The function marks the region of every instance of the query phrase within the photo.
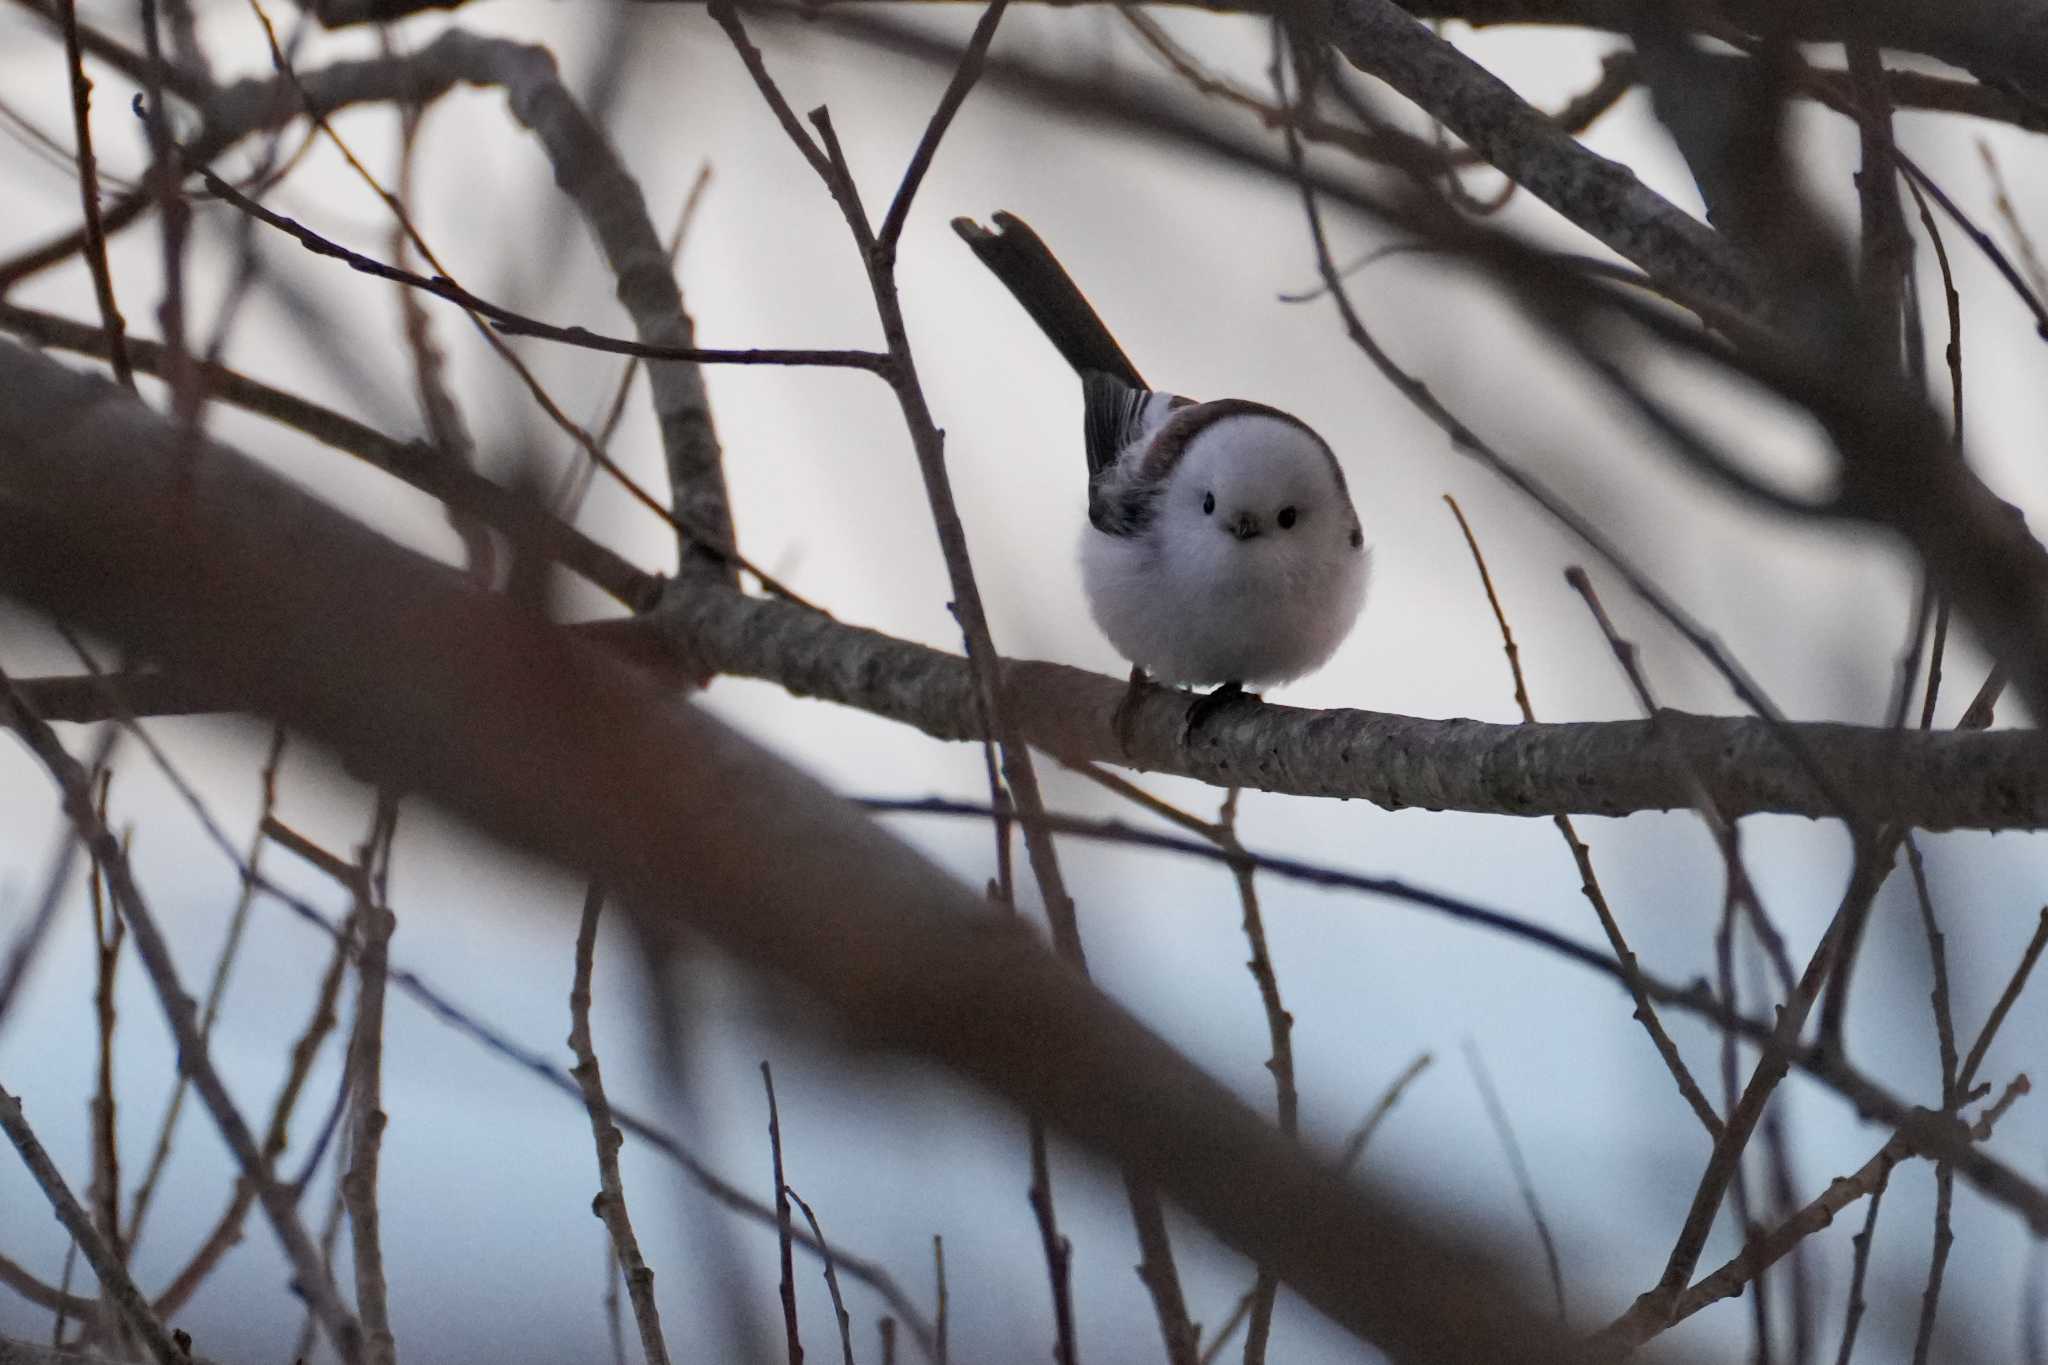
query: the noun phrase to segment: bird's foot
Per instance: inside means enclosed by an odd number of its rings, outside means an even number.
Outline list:
[[[1191,745],[1197,731],[1220,713],[1250,705],[1261,705],[1260,697],[1244,689],[1241,682],[1229,681],[1196,698],[1189,707],[1182,735],[1183,747]]]
[[[1127,688],[1113,714],[1113,726],[1120,753],[1128,759],[1133,749],[1138,705],[1151,685],[1143,669],[1134,665],[1131,671]]]

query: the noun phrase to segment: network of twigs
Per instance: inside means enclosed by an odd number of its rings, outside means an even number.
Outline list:
[[[0,299],[0,327],[42,349],[100,357],[124,395],[35,351],[0,345],[0,591],[121,646],[147,666],[0,681],[7,724],[49,771],[75,832],[0,963],[0,1028],[70,881],[86,864],[97,940],[100,1085],[83,1203],[1,1090],[0,1119],[100,1286],[53,1285],[0,1255],[0,1283],[56,1315],[52,1348],[0,1341],[0,1360],[143,1351],[164,1365],[191,1359],[191,1343],[168,1326],[261,1209],[289,1258],[308,1315],[301,1353],[322,1336],[339,1357],[395,1361],[377,1203],[383,1001],[388,988],[579,1099],[590,1114],[608,1236],[644,1354],[670,1358],[616,1157],[629,1135],[673,1160],[721,1202],[777,1230],[786,1337],[801,1358],[792,1263],[799,1245],[824,1262],[847,1360],[854,1357],[839,1277],[856,1278],[887,1303],[882,1352],[948,1358],[943,1251],[928,1313],[883,1266],[829,1241],[786,1179],[772,1078],[763,1066],[775,1182],[767,1200],[707,1167],[659,1125],[607,1099],[590,1029],[591,975],[600,909],[621,905],[657,951],[679,918],[744,960],[808,988],[852,1037],[935,1057],[1015,1103],[1030,1135],[1030,1209],[1040,1231],[1061,1365],[1080,1359],[1047,1148],[1053,1130],[1097,1149],[1122,1171],[1143,1260],[1141,1275],[1171,1365],[1263,1358],[1280,1285],[1398,1359],[1566,1361],[1621,1358],[1711,1303],[1750,1291],[1768,1341],[1767,1273],[1858,1200],[1868,1202],[1837,1359],[1854,1350],[1871,1231],[1889,1175],[1904,1160],[1934,1163],[1939,1193],[1915,1361],[1930,1358],[1957,1177],[2048,1237],[2048,1190],[1984,1146],[2028,1080],[1981,1075],[1992,1042],[2048,942],[2048,914],[1966,1050],[1952,1014],[1938,920],[1914,831],[2048,827],[2048,763],[2032,731],[1990,729],[2008,683],[2033,713],[2048,702],[2048,553],[1963,460],[1960,306],[1941,223],[1986,255],[2048,334],[2048,290],[2014,214],[2015,258],[1899,147],[1891,116],[1900,107],[2048,127],[2048,51],[1985,36],[1999,7],[1333,1],[1248,7],[1230,22],[1271,32],[1270,89],[1208,69],[1153,14],[1121,11],[1170,78],[1117,89],[990,53],[1008,0],[993,0],[959,47],[843,3],[810,7],[843,38],[946,63],[953,75],[878,220],[848,165],[830,113],[799,115],[748,25],[786,22],[795,11],[708,6],[762,99],[846,220],[884,341],[879,350],[716,349],[697,346],[670,264],[697,198],[665,242],[632,176],[540,48],[455,27],[408,52],[316,66],[297,59],[303,30],[403,23],[410,0],[322,0],[282,41],[256,0],[274,74],[222,84],[213,75],[187,0],[142,0],[141,51],[79,21],[75,0],[15,0],[59,37],[69,72],[81,225],[0,263],[0,289],[74,261],[90,272],[98,321],[59,317]],[[1328,303],[1365,361],[1457,447],[1524,493],[1586,546],[1568,579],[1598,621],[1645,719],[1543,725],[1476,536],[1456,511],[1493,607],[1523,723],[1499,727],[1265,706],[1188,737],[1162,692],[1139,706],[1126,750],[1112,680],[1003,657],[990,630],[897,286],[897,248],[926,173],[977,83],[1146,132],[1297,188]],[[1265,940],[1258,885],[1271,877],[1406,901],[1562,955],[1618,983],[1711,1147],[1667,1264],[1629,1309],[1589,1337],[1564,1327],[1565,1284],[1528,1179],[1557,1313],[1538,1308],[1525,1280],[1451,1241],[1347,1174],[1425,1059],[1399,1077],[1333,1165],[1298,1149],[1288,1009]],[[1452,411],[1376,341],[1324,231],[1332,209],[1365,216],[1498,287],[1662,436],[1667,451],[1765,507],[1885,528],[1925,571],[1886,726],[1789,722],[1741,664],[1595,525]],[[943,552],[964,658],[835,619],[745,558],[732,519],[701,367],[723,363],[865,371],[899,406]],[[392,959],[386,882],[403,797],[433,799],[589,878],[570,994],[572,1067],[518,1048]],[[1089,986],[1058,845],[1094,838],[1220,862],[1233,876],[1269,1032],[1276,1122],[1256,1116]],[[538,140],[617,277],[634,337],[522,315],[464,288],[409,215],[412,129],[457,84],[500,86]],[[426,435],[407,440],[222,364],[231,319],[252,284],[246,263],[202,340],[184,294],[189,215],[201,194],[306,249],[400,286]],[[1246,848],[1235,823],[1240,788],[1552,818],[1575,860],[1605,947],[1591,947],[1491,906]],[[847,802],[668,696],[723,672],[982,743],[986,799]],[[1727,869],[1716,981],[1668,982],[1642,968],[1609,906],[1573,815],[1695,809]],[[201,1003],[183,981],[107,813],[107,759],[123,735],[168,771],[241,876],[236,925]],[[241,925],[256,901],[274,901],[321,925],[334,949],[262,1134],[230,1096],[206,1045]],[[1943,1064],[1939,1102],[1916,1104],[1857,1065],[1842,1024],[1865,922],[1904,853],[1936,972],[1933,1015]],[[210,404],[245,408],[359,458],[443,502],[468,549],[462,573],[409,556],[205,435]],[[479,474],[425,299],[458,308],[584,457],[576,476],[544,496]],[[1645,349],[1725,372],[1809,413],[1836,454],[1825,495],[1796,499],[1749,472],[1639,376]],[[213,1118],[240,1170],[225,1211],[166,1286],[146,1292],[128,1273],[187,1087]],[[1748,876],[1740,817],[1798,811],[1840,822],[1856,852],[1827,931],[1796,959]],[[111,1061],[113,964],[140,957],[180,1046],[180,1084],[124,1210]],[[238,845],[150,741],[146,716],[247,709],[278,723],[252,839]],[[1429,22],[1522,20],[1621,28],[1597,84],[1553,114],[1536,109]],[[1661,708],[1593,587],[1593,572],[1624,585],[1724,675],[1749,714],[1687,717]],[[362,843],[344,856],[284,824],[275,812],[277,772],[291,731],[338,748],[380,794]],[[1796,1069],[1887,1130],[1874,1155],[1798,1203],[1770,1101]],[[264,203],[309,145],[335,146],[390,209],[387,259],[343,245]],[[1844,242],[1800,189],[1782,130],[1791,101],[1810,100],[1854,122],[1862,149],[1860,239]],[[1645,87],[1710,208],[1702,225],[1576,138],[1631,90]],[[1171,1199],[1254,1266],[1243,1301],[1205,1338],[1184,1295],[1168,1232]],[[614,479],[675,530],[680,568],[649,573],[576,528],[575,509],[593,477]],[[152,163],[109,196],[90,145],[92,63],[139,85]],[[989,822],[997,867],[986,899],[952,883],[879,826],[882,814]],[[508,335],[626,358],[594,432],[569,418],[505,340]],[[129,336],[106,238],[148,220],[163,240],[160,341]],[[283,1168],[287,1131],[352,974],[359,981],[342,1088],[295,1172]],[[1947,412],[1929,403],[1907,201],[1932,244],[1947,296]],[[634,482],[606,451],[637,376],[651,388],[669,480],[666,498]],[[1101,822],[1046,809],[1033,750],[1102,784],[1156,823]],[[1995,664],[1954,731],[1935,732],[1951,612],[1989,648]],[[1509,194],[1539,197],[1607,250],[1601,261],[1541,250],[1495,224]],[[328,119],[358,104],[406,112],[394,190],[349,150]],[[548,565],[582,576],[628,613],[578,630],[535,611]],[[1104,763],[1197,776],[1228,790],[1214,819],[1178,810]],[[1719,1102],[1688,1068],[1663,1019],[1675,1011],[1711,1022],[1723,1043]],[[263,870],[273,849],[331,875],[350,898],[338,923]],[[1767,949],[1774,996],[1743,1006],[1733,971],[1738,926]],[[1053,952],[1019,926],[1012,847],[1020,839]],[[301,1210],[330,1145],[347,1170],[318,1232]],[[1726,1203],[1747,1233],[1741,1254],[1704,1273],[1698,1263]],[[1400,95],[1439,131],[1420,138],[1380,112],[1360,73]],[[1743,1154],[1761,1139],[1775,1186],[1768,1201],[1747,1187]],[[1970,78],[1887,67],[1894,50],[1947,61]],[[107,722],[89,762],[55,723]],[[215,168],[229,149],[259,141],[253,171],[232,180]],[[332,1253],[344,1218],[353,1248],[353,1294]],[[165,410],[137,402],[135,376],[163,381]],[[1802,1359],[1818,1348],[1805,1305],[1794,1303]],[[1489,165],[1504,177],[1490,200],[1465,179]],[[1816,65],[1811,44],[1839,42],[1842,69]]]

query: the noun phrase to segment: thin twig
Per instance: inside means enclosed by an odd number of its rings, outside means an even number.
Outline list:
[[[961,60],[930,119],[911,158],[875,240],[878,248],[885,253],[893,253],[920,185],[953,118],[977,80],[1008,0],[989,0],[966,45]]]
[[[779,1294],[782,1307],[789,1365],[802,1365],[804,1353],[800,1340],[793,1269],[790,1192],[785,1180],[779,1121],[769,1063],[764,1060],[760,1065],[768,1100],[769,1117],[768,1128],[771,1149],[779,1260]]]
[[[1718,1139],[1723,1125],[1690,1071],[1653,1006],[1636,986],[1630,985],[1637,1015],[1683,1097],[1712,1139]],[[1637,969],[1638,959],[1628,944],[1607,901],[1594,868],[1589,847],[1578,837],[1575,825],[1567,815],[1552,817],[1578,868],[1582,889],[1618,960],[1631,974]],[[1534,724],[1536,719],[1519,659],[1519,651],[1477,539],[1456,500],[1446,493],[1445,498],[1466,540],[1497,624],[1513,680],[1515,700],[1525,722]]]
[[[4,963],[0,965],[0,1024],[3,1024],[60,908],[83,844],[76,828],[67,824],[45,876],[35,910],[29,914],[11,941]],[[121,732],[111,727],[100,735],[87,771],[101,771],[111,757]]]
[[[27,1122],[18,1098],[0,1087],[0,1130],[5,1132],[78,1249],[86,1256],[102,1287],[160,1365],[186,1365],[187,1360],[141,1294],[118,1257],[93,1224],[91,1216],[77,1200]]]
[[[581,1088],[591,1123],[600,1178],[600,1191],[594,1209],[605,1225],[616,1270],[624,1276],[634,1312],[646,1365],[668,1365],[669,1358],[654,1294],[654,1273],[646,1264],[630,1220],[617,1156],[624,1137],[612,1120],[589,1021],[597,924],[605,896],[602,886],[594,882],[587,888],[575,946],[573,983],[570,995],[571,1029],[567,1040],[577,1062],[570,1072]],[[608,1277],[608,1284],[616,1284],[616,1275]]]
[[[2048,907],[2043,907],[2035,930],[2013,974],[1987,1017],[1986,1022],[1967,1054],[1957,1080],[1958,1093],[1967,1095],[1973,1087],[1985,1055],[2009,1012],[2023,991],[2032,972],[2048,945]]]
[[[133,1196],[125,1237],[131,1246],[136,1242],[171,1150],[172,1140],[190,1083],[181,1072],[158,1126],[158,1135],[149,1165]],[[256,893],[254,881],[244,879],[224,939],[217,956],[200,1022],[201,1035],[209,1037],[216,1021],[232,965],[236,960]],[[285,751],[287,732],[283,726],[273,727],[271,743],[260,777],[262,799],[257,828],[250,841],[247,863],[251,868],[259,867],[266,837],[261,826],[275,811],[278,775]]]
[[[845,1305],[837,1277],[834,1261],[820,1223],[810,1205],[791,1188],[787,1194],[802,1211],[820,1248],[823,1262],[823,1275],[837,1320],[842,1348],[843,1365],[855,1365],[851,1340],[850,1317]]]
[[[1701,816],[1722,855],[1727,878],[1726,893],[1730,906],[1743,909],[1775,969],[1782,989],[1789,994],[1797,989],[1797,977],[1792,968],[1782,936],[1768,914],[1741,855],[1739,829],[1722,808],[1691,763],[1680,757],[1678,762],[1689,780],[1691,803]],[[1653,735],[1668,731],[1670,714],[1659,705],[1642,668],[1638,647],[1619,632],[1583,567],[1574,565],[1564,571],[1565,582],[1582,598],[1645,712]]]
[[[483,316],[502,332],[648,360],[669,360],[711,364],[808,366],[859,369],[882,374],[888,359],[881,354],[854,350],[818,350],[762,348],[728,349],[664,346],[600,334],[581,327],[555,325],[522,315],[467,291],[446,278],[425,276],[380,262],[335,243],[293,219],[259,205],[202,164],[191,167],[212,193],[233,207],[296,239],[308,251],[342,261],[356,271],[412,287]]]
[[[1533,1179],[1504,1107],[1475,1044],[1469,1037],[1462,1042],[1467,1063],[1509,1165],[1521,1197],[1539,1238],[1550,1277],[1560,1326],[1570,1328],[1565,1286],[1556,1244],[1534,1187]]]
[[[78,181],[82,205],[86,257],[96,299],[109,342],[110,358],[115,380],[133,392],[135,385],[125,343],[125,322],[116,299],[107,253],[101,212],[97,163],[92,144],[89,112],[91,83],[84,72],[76,0],[58,0],[70,80]]]
[[[373,861],[381,853],[388,861],[396,820],[396,800],[379,793],[370,836],[360,848],[349,879],[362,932],[356,1017],[349,1048],[350,1164],[339,1185],[349,1217],[358,1309],[362,1317],[366,1365],[396,1365],[396,1346],[389,1315],[378,1190],[382,1137],[387,1121],[381,1102],[385,986],[388,974],[389,940],[395,928],[395,915],[379,902],[371,883]]]
[[[212,1063],[194,1017],[195,1005],[181,988],[169,947],[134,882],[125,854],[93,809],[86,775],[48,726],[27,707],[4,673],[0,672],[11,723],[50,773],[63,794],[64,807],[90,849],[106,868],[115,904],[125,920],[178,1043],[182,1068],[190,1075],[248,1180],[253,1182],[311,1306],[345,1362],[356,1362],[361,1342],[359,1326],[339,1298],[299,1220],[290,1196],[273,1179],[250,1131]]]
[[[1692,1014],[1760,1045],[1778,1077],[1795,1068],[1846,1098],[1868,1119],[1910,1130],[1914,1141],[1931,1153],[1953,1159],[1971,1182],[1993,1199],[2023,1213],[2030,1225],[2048,1236],[2048,1194],[1992,1155],[1974,1148],[1928,1112],[1900,1100],[1835,1051],[1797,1043],[1796,1029],[1785,1025],[1786,1008],[1775,1023],[1737,1014],[1701,983],[1680,987],[1645,972],[1638,977],[1650,999]],[[1386,878],[1365,877],[1289,858],[1246,852],[1238,857],[1265,872],[1307,884],[1386,896],[1438,911],[1463,922],[1484,925],[1548,949],[1626,986],[1618,963],[1555,932],[1474,903]],[[1233,857],[1208,844],[1103,821],[1048,814],[1043,820],[1049,830],[1070,836],[1172,852],[1196,859],[1229,863]],[[988,820],[987,806],[941,799],[860,798],[858,804],[871,811]],[[1867,891],[1867,868],[1852,883],[1849,896]],[[1823,958],[1829,943],[1822,942],[1815,959]],[[1813,990],[1812,980],[1802,978],[1802,988]],[[1808,978],[1817,974],[1817,965],[1809,963]]]
[[[1887,1166],[1871,1191],[1862,1229],[1852,1237],[1853,1254],[1852,1272],[1841,1340],[1836,1359],[1836,1365],[1850,1365],[1859,1328],[1866,1306],[1864,1291],[1875,1227],[1891,1169]]]
[[[62,1337],[61,1325],[66,1314],[83,1315],[93,1313],[98,1306],[95,1300],[72,1294],[65,1290],[48,1284],[5,1255],[0,1255],[0,1285],[13,1291],[32,1304],[49,1310],[56,1314],[59,1325],[57,1336]],[[71,1246],[70,1253],[75,1255],[75,1246]]]
[[[1409,1087],[1433,1062],[1433,1056],[1426,1051],[1417,1055],[1389,1084],[1347,1139],[1332,1167],[1347,1174],[1356,1166],[1374,1135]],[[1203,1349],[1200,1365],[1213,1365],[1249,1315],[1257,1285],[1245,1292]]]
[[[814,365],[882,371],[886,357],[851,351],[709,351],[688,347],[665,347],[599,336],[580,328],[563,328],[529,319],[475,296],[442,274],[430,278],[384,264],[333,243],[294,220],[265,208],[233,188],[202,163],[192,167],[213,192],[235,207],[290,235],[314,253],[339,258],[363,273],[409,285],[459,305],[474,317],[488,318],[498,331],[533,336],[641,358],[709,363]],[[493,334],[492,347],[513,368],[543,411],[635,500],[691,542],[755,576],[768,589],[796,601],[802,601],[737,552],[729,537],[690,526],[646,491],[553,402],[525,364]]]
[[[1994,210],[2015,240],[2022,268],[2037,294],[2048,295],[2048,273],[2037,251],[2031,235],[2021,221],[2008,191],[1996,156],[1989,142],[1980,136],[1976,145],[1992,191]]]
[[[1275,1084],[1277,1128],[1286,1137],[1299,1138],[1299,1103],[1291,1038],[1293,1017],[1284,1007],[1273,962],[1267,944],[1253,868],[1240,861],[1231,864],[1242,911],[1242,927],[1249,949],[1248,968],[1256,984],[1267,1022],[1271,1055],[1267,1065]],[[1280,1280],[1269,1267],[1260,1266],[1253,1288],[1247,1318],[1244,1365],[1260,1365],[1265,1359]],[[1237,814],[1241,788],[1231,788],[1224,800],[1214,840],[1225,853],[1243,853],[1237,834]]]
[[[121,1238],[120,1195],[121,1185],[114,1062],[116,1025],[115,982],[121,948],[126,937],[125,922],[106,904],[105,871],[96,857],[87,877],[95,951],[95,984],[94,999],[98,1048],[95,1091],[91,1102],[93,1173],[87,1193],[95,1220],[113,1256],[126,1265],[130,1246]],[[107,824],[111,771],[103,767],[95,773],[99,821]]]
[[[935,1309],[933,1327],[934,1355],[935,1365],[948,1365],[948,1333],[949,1303],[942,1236],[935,1234],[932,1238],[935,1287]]]
[[[392,966],[388,979],[435,1018],[582,1106],[583,1095],[577,1082],[546,1056],[517,1043],[458,1005],[443,991],[408,968]],[[766,1226],[776,1226],[775,1210],[717,1174],[670,1132],[614,1104],[610,1116],[621,1129],[646,1143],[682,1170],[699,1188],[724,1207]],[[849,1255],[842,1246],[837,1253],[839,1267],[878,1292],[907,1327],[924,1356],[934,1357],[933,1329],[888,1271],[872,1259]],[[264,825],[269,838],[346,885],[350,864],[273,818]],[[331,922],[315,906],[244,867],[241,875],[255,878],[263,892],[347,950],[348,928]],[[803,1230],[796,1230],[796,1241],[814,1255],[820,1250]]]

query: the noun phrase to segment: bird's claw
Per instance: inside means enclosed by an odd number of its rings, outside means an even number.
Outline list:
[[[1127,760],[1133,751],[1138,706],[1150,684],[1142,668],[1133,666],[1128,685],[1113,714],[1113,728],[1120,752]]]
[[[1230,681],[1218,686],[1208,693],[1197,697],[1189,706],[1182,734],[1183,747],[1191,746],[1197,731],[1220,713],[1247,705],[1258,705],[1261,699],[1255,694],[1246,691],[1240,682]]]

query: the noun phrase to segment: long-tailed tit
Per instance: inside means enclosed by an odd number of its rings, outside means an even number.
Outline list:
[[[1217,707],[1243,696],[1245,687],[1285,683],[1324,665],[1349,631],[1363,603],[1368,555],[1342,470],[1329,446],[1298,417],[1243,398],[1202,402],[1149,388],[1074,283],[1033,230],[1013,215],[998,212],[991,231],[963,217],[952,225],[986,266],[1003,282],[1081,377],[1084,402],[1084,446],[1089,477],[1088,525],[1082,532],[1081,555],[1085,591],[1096,623],[1134,667],[1120,731],[1146,674],[1166,684],[1220,685],[1189,712],[1189,732]]]

